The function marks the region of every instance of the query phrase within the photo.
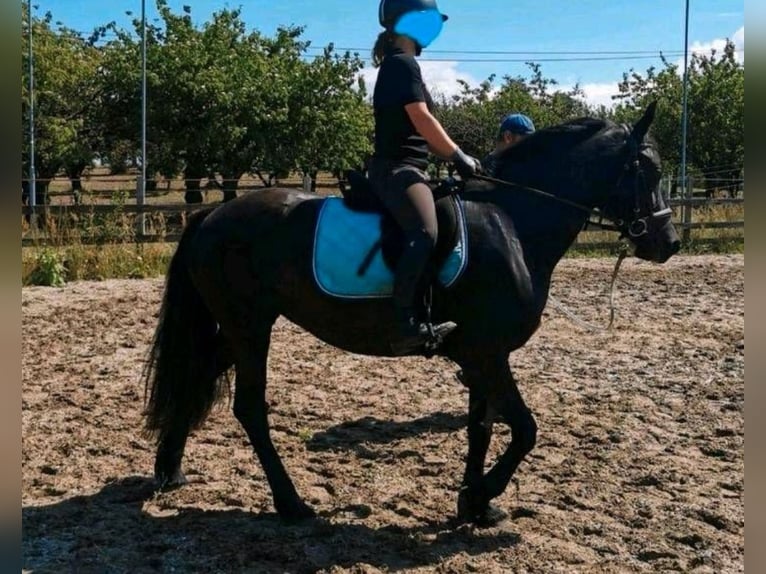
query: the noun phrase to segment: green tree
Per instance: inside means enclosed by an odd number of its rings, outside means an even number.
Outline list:
[[[693,61],[693,73],[690,77],[690,110],[688,139],[690,160],[705,179],[705,190],[709,197],[722,179],[730,184],[740,176],[744,167],[744,65],[737,62],[734,43],[728,42],[720,56],[715,51],[708,56],[694,56]]]
[[[521,112],[530,116],[538,128],[559,123],[572,118],[589,114],[589,109],[581,100],[582,93],[578,86],[566,91],[556,88],[558,82],[544,76],[539,64],[529,63],[530,77],[516,76],[505,76],[501,85],[495,88],[495,76],[490,76],[478,86],[474,87],[459,79],[461,91],[450,99],[442,98],[437,99],[436,115],[447,131],[466,152],[481,158],[494,148],[500,122],[507,113]]]
[[[163,0],[158,2],[162,23],[149,29],[148,69],[149,99],[149,164],[168,177],[184,170],[189,202],[201,201],[200,180],[205,177],[221,177],[225,201],[236,196],[239,179],[246,173],[255,172],[268,182],[262,173],[285,173],[297,168],[307,173],[353,164],[369,150],[370,112],[354,83],[362,62],[356,56],[335,54],[331,46],[314,61],[305,62],[307,42],[301,39],[302,27],[280,28],[272,38],[247,30],[238,10],[220,10],[199,28],[193,24],[189,10],[175,15]],[[137,141],[137,123],[134,119],[138,113],[138,48],[133,34],[117,30],[117,40],[106,47],[104,76],[111,103],[107,107],[114,149],[124,150],[123,142]]]
[[[633,70],[624,74],[618,88],[619,92],[614,98],[619,102],[612,113],[615,121],[631,123],[651,101],[658,101],[657,112],[651,128],[652,135],[657,143],[663,162],[663,168],[666,173],[675,173],[680,165],[682,100],[682,79],[678,73],[678,67],[662,57],[664,68],[658,71],[655,67],[651,67],[642,75]]]
[[[75,193],[80,189],[80,177],[101,146],[100,130],[97,121],[97,103],[101,89],[95,78],[102,59],[93,39],[83,38],[79,33],[62,26],[54,27],[52,15],[48,13],[42,18],[33,17],[32,25],[35,92],[35,166],[38,179],[36,190],[38,203],[47,203],[47,192],[50,180],[63,170],[72,180]],[[27,6],[22,4],[22,105],[23,131],[22,163],[23,179],[29,176],[29,139],[28,135],[29,115],[29,31],[27,27]]]
[[[737,179],[744,166],[744,64],[737,61],[734,44],[728,41],[722,53],[694,54],[688,68],[688,115],[687,158],[691,171],[695,171],[706,180],[705,186],[709,191],[714,187],[717,179]],[[658,100],[658,112],[652,127],[652,134],[657,142],[667,173],[677,173],[681,158],[682,136],[681,124],[683,79],[677,65],[663,59],[664,69],[649,68],[644,75],[632,70],[625,74],[619,87],[618,104],[613,115],[619,122],[631,119],[652,100]]]
[[[302,62],[296,69],[290,85],[287,139],[288,145],[280,153],[288,152],[282,157],[304,174],[309,174],[315,179],[317,170],[340,172],[361,164],[372,149],[373,117],[371,107],[367,102],[363,83],[358,81],[358,73],[364,64],[359,57],[348,53],[337,55],[331,45],[326,47],[321,55],[308,62]]]

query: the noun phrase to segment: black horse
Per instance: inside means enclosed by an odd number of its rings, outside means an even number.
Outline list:
[[[596,208],[634,242],[637,257],[662,263],[679,250],[679,241],[658,189],[660,174],[659,156],[646,135],[655,113],[652,104],[633,128],[589,117],[538,131],[501,158],[499,176],[518,187],[470,180],[461,193],[467,219],[469,263],[460,279],[448,288],[433,287],[433,321],[454,321],[458,326],[436,351],[462,368],[462,381],[469,389],[467,464],[458,501],[458,518],[479,523],[492,521],[502,512],[489,502],[503,492],[522,459],[536,444],[536,423],[520,393],[509,366],[509,354],[524,345],[539,326],[548,295],[552,271],[589,218],[588,208]],[[222,375],[234,364],[236,375],[233,412],[246,431],[268,479],[278,513],[286,519],[302,519],[314,514],[298,495],[270,438],[266,403],[267,357],[273,323],[281,314],[329,344],[358,354],[388,356],[396,329],[389,299],[343,300],[319,291],[311,266],[315,222],[324,199],[289,189],[266,189],[191,216],[170,265],[164,298],[146,377],[148,393],[147,428],[159,438],[154,475],[163,489],[184,484],[181,462],[188,434],[202,423],[220,393]],[[495,420],[509,424],[513,440],[495,464],[485,475],[484,464]],[[535,188],[562,198],[561,202],[523,188]]]

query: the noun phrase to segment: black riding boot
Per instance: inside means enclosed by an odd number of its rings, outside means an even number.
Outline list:
[[[456,324],[452,322],[446,322],[434,325],[420,321],[415,310],[414,300],[420,291],[420,282],[433,248],[433,239],[424,231],[408,234],[405,249],[397,266],[394,285],[393,299],[396,309],[396,317],[399,328],[399,338],[391,344],[394,354],[402,355],[428,346],[432,349],[436,348],[444,336],[456,328]]]

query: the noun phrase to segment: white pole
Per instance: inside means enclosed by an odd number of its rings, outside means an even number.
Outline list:
[[[683,90],[682,117],[682,138],[681,161],[681,182],[684,193],[684,197],[691,197],[691,191],[687,187],[687,135],[688,113],[688,50],[689,42],[688,38],[689,22],[689,0],[686,0],[685,21],[685,32]]]
[[[141,9],[142,58],[141,99],[141,172],[137,187],[137,204],[142,207],[145,203],[145,193],[147,177],[147,155],[146,151],[147,125],[147,64],[146,19],[146,0],[142,0]],[[138,233],[143,236],[146,232],[145,225],[145,215],[141,212],[138,219]]]
[[[34,208],[37,202],[36,193],[35,141],[35,122],[34,115],[35,109],[34,86],[33,34],[32,1],[28,0],[28,22],[29,44],[29,149],[29,206]],[[30,221],[34,227],[35,222],[35,216],[33,212]]]

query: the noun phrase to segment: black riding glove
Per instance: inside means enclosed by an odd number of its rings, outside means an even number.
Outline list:
[[[477,174],[481,170],[481,165],[479,160],[471,156],[466,154],[458,147],[449,158],[453,163],[462,180],[466,180]]]

